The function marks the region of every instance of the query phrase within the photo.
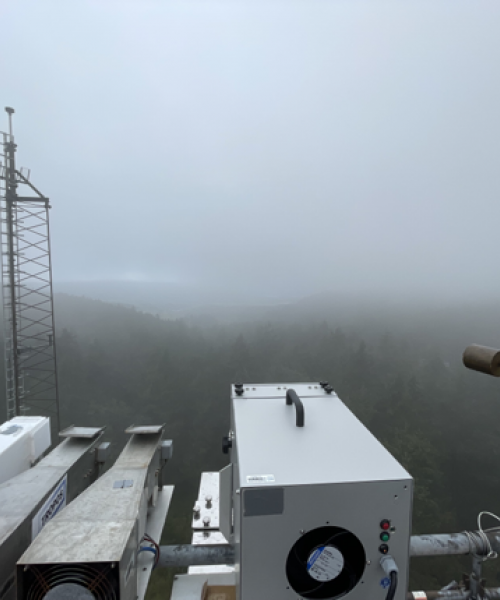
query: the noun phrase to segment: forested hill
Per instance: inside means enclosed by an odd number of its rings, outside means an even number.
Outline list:
[[[226,463],[219,444],[229,428],[229,383],[236,381],[261,382],[329,380],[340,397],[414,476],[416,483],[413,526],[415,534],[475,528],[475,518],[480,509],[500,513],[500,381],[467,371],[460,363],[461,350],[470,342],[500,344],[493,307],[413,310],[380,306],[354,311],[312,302],[313,308],[285,306],[240,322],[221,324],[215,318],[169,321],[125,307],[63,295],[56,295],[57,349],[63,424],[107,425],[117,453],[125,440],[123,430],[132,423],[166,423],[166,435],[174,440],[174,458],[169,465],[167,479],[178,486],[165,540],[189,541],[189,521],[201,470],[218,470]],[[419,588],[434,588],[462,575],[458,560],[437,560],[412,563],[412,583]],[[500,570],[494,562],[488,575],[493,586],[500,582]]]

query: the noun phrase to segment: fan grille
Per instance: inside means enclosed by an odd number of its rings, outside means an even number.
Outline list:
[[[339,527],[325,526],[310,531],[303,535],[294,545],[290,551],[286,563],[286,574],[291,587],[296,592],[304,598],[319,600],[330,600],[341,598],[355,587],[362,577],[366,563],[366,557],[363,546],[358,538],[352,532]],[[333,570],[323,578],[311,572],[311,557],[321,554],[324,549],[331,549],[330,554],[336,556],[338,568]]]
[[[43,600],[48,593],[59,586],[66,586],[70,584],[80,586],[88,590],[96,600],[117,600],[119,585],[117,580],[118,574],[118,569],[112,568],[110,563],[68,563],[64,564],[42,565],[31,565],[25,574],[24,580],[25,600]]]

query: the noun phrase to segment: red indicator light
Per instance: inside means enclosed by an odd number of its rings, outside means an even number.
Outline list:
[[[381,521],[380,526],[383,530],[389,530],[390,526],[390,521],[386,519],[385,519]]]

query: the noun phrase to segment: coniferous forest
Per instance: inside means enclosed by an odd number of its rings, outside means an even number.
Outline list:
[[[162,543],[189,543],[190,520],[201,471],[220,470],[228,461],[221,451],[221,440],[229,428],[229,386],[231,382],[292,382],[328,380],[351,410],[395,456],[415,479],[413,530],[414,534],[463,531],[476,528],[476,514],[483,509],[500,514],[500,381],[465,369],[461,363],[461,351],[471,342],[495,345],[495,305],[431,309],[378,307],[341,308],[323,298],[320,305],[275,307],[272,311],[253,312],[247,319],[223,320],[204,316],[169,321],[122,306],[64,295],[56,295],[57,346],[62,424],[107,426],[106,439],[113,441],[113,459],[126,442],[125,428],[132,424],[166,423],[165,436],[174,440],[174,457],[168,465],[165,480],[176,487]],[[453,558],[412,560],[410,589],[439,589],[471,568],[468,560]],[[164,597],[173,573],[157,571],[152,580],[148,597]],[[489,586],[500,585],[500,563],[492,560],[485,571]]]

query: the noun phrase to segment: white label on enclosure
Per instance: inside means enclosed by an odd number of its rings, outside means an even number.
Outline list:
[[[50,520],[61,510],[66,506],[67,496],[67,474],[56,487],[34,517],[32,521],[32,541],[36,537],[49,520]]]
[[[307,562],[307,566],[308,574],[317,581],[326,582],[333,580],[340,574],[344,567],[344,559],[342,553],[336,548],[328,545],[319,547],[312,552]]]
[[[274,475],[268,475],[251,475],[246,477],[247,483],[274,483],[275,479]]]
[[[416,591],[418,592],[412,592],[414,599],[415,600],[427,600],[427,596],[425,592],[421,591]]]

